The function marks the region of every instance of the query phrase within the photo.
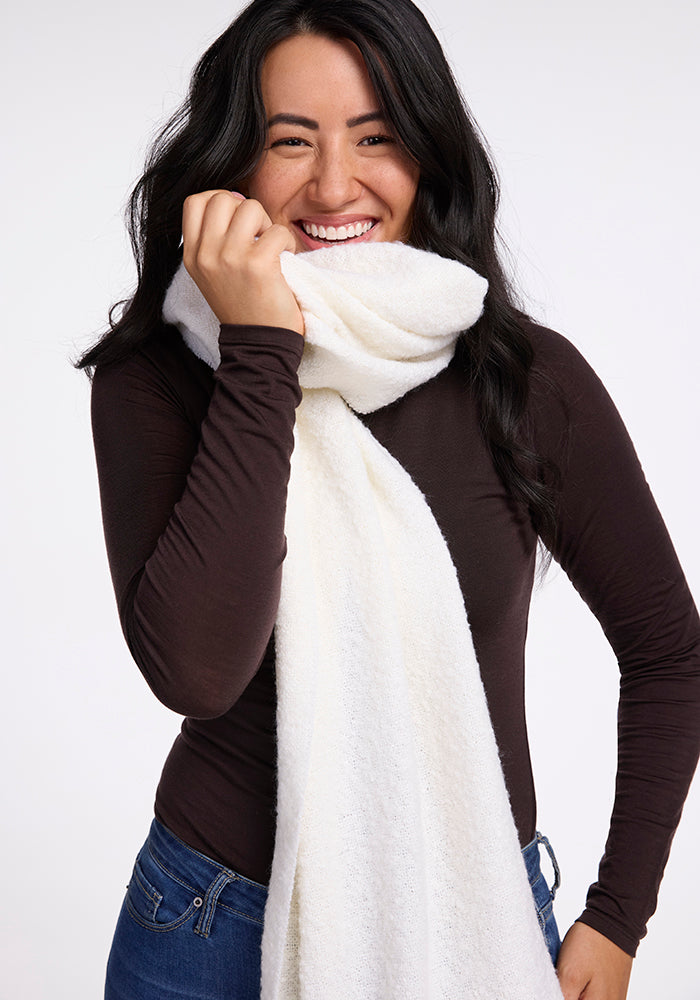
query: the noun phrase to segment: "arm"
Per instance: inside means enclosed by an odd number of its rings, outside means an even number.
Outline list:
[[[570,970],[579,964],[577,952],[599,953],[609,942],[632,957],[654,907],[662,874],[698,756],[700,723],[700,623],[672,545],[623,424],[599,380],[571,346],[551,333],[542,332],[537,352],[545,359],[548,376],[560,389],[569,406],[570,429],[567,441],[563,432],[561,407],[546,388],[537,388],[532,408],[539,452],[553,456],[563,476],[558,538],[552,551],[601,624],[617,656],[620,670],[620,698],[618,720],[618,774],[610,831],[596,884],[590,888],[586,908],[562,949],[561,966]],[[593,984],[584,995],[588,998],[624,996],[624,992],[597,993]],[[579,993],[570,990],[565,997],[578,998]]]
[[[302,337],[276,328],[224,326],[221,335],[222,364],[213,377],[202,363],[190,356],[175,330],[165,330],[147,349],[126,362],[95,373],[92,404],[93,424],[107,547],[122,624],[130,650],[156,696],[174,711],[203,718],[223,714],[237,699],[259,666],[274,625],[284,551],[284,517],[295,408],[300,394],[295,371],[301,356]]]
[[[229,710],[259,667],[275,621],[285,545],[283,531],[295,404],[301,398],[295,372],[301,356],[302,317],[295,299],[281,273],[279,254],[295,246],[286,228],[274,225],[259,204],[227,191],[210,191],[187,198],[183,210],[183,261],[221,322],[221,364],[214,376],[214,392],[199,429],[187,411],[196,380],[194,366],[189,386],[181,368],[174,372],[162,340],[160,356],[147,353],[96,377],[93,396],[93,423],[107,544],[123,626],[130,649],[155,694],[172,709],[191,716],[214,717]]]

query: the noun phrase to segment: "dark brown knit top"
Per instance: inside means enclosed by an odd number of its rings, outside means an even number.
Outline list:
[[[131,359],[96,371],[93,390],[93,424],[108,554],[124,633],[133,656],[157,698],[186,718],[165,765],[156,798],[156,816],[185,842],[258,882],[268,880],[275,834],[275,694],[273,633],[285,547],[284,516],[295,413],[300,394],[296,373],[304,341],[299,335],[277,328],[223,326],[220,368],[214,372],[190,353],[173,327],[163,327]],[[698,754],[700,738],[700,624],[681,569],[622,422],[600,382],[573,347],[558,334],[532,326],[537,366],[550,380],[533,382],[528,414],[534,448],[559,467],[563,483],[554,556],[600,622],[618,658],[621,676],[618,783],[610,834],[596,884],[591,887],[582,919],[633,955],[655,905],[659,883]],[[391,405],[362,418],[378,440],[401,462],[424,494],[445,537],[458,571],[521,844],[534,838],[536,809],[524,711],[524,649],[538,540],[527,511],[508,497],[483,443],[469,385],[456,359],[444,372]]]

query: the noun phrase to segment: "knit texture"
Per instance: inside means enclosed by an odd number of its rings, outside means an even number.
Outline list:
[[[481,313],[487,282],[465,266],[403,245],[368,243],[281,257],[283,272],[302,308],[307,338],[298,377],[305,392],[297,414],[285,528],[288,544],[276,630],[277,673],[278,805],[276,842],[263,937],[262,1000],[562,1000],[539,926],[511,814],[458,580],[446,544],[423,496],[399,463],[376,440],[356,416],[385,406],[435,375],[450,362],[459,332],[472,326]],[[189,346],[214,368],[218,363],[218,323],[184,268],[178,272],[165,300],[164,319],[177,324]]]

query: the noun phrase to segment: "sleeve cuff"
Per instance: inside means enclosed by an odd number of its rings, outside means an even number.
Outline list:
[[[229,324],[220,324],[220,346],[222,350],[227,346],[254,345],[279,348],[288,351],[300,361],[304,345],[304,337],[295,331],[285,328],[269,326]]]
[[[586,910],[577,918],[577,921],[590,927],[606,937],[631,957],[634,958],[639,944],[639,939],[634,936],[604,915]]]

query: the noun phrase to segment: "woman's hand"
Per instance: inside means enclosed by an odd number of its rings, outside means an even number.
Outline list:
[[[295,239],[286,227],[273,224],[260,203],[229,191],[215,190],[192,195],[186,199],[183,208],[183,259],[185,266],[221,323],[279,326],[304,334],[304,323],[298,304],[281,272],[280,255],[284,250],[295,251]]]
[[[603,935],[584,924],[578,922],[573,924],[563,941],[557,964],[557,973],[565,1000],[626,1000],[633,959]]]

